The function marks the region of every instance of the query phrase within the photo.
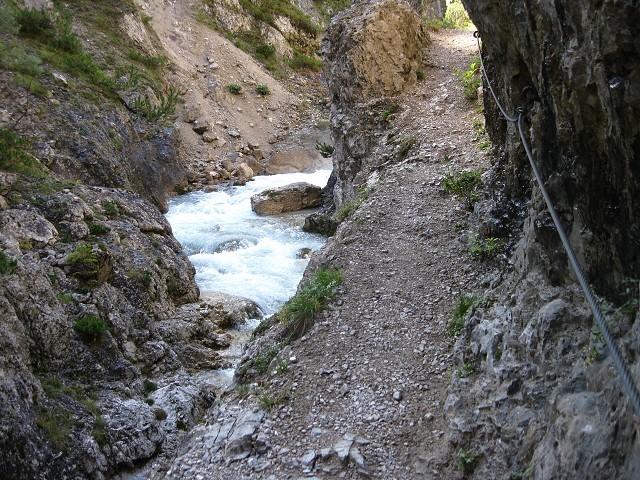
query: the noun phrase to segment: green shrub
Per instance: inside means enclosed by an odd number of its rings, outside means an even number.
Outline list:
[[[464,328],[464,322],[468,312],[476,306],[479,301],[479,297],[475,295],[470,295],[463,294],[459,296],[457,303],[452,312],[451,316],[451,320],[447,330],[447,337],[454,339],[458,337],[462,332]]]
[[[73,328],[82,338],[86,343],[93,343],[99,340],[106,331],[107,329],[107,324],[99,317],[88,315],[89,316],[78,317],[74,323]]]
[[[53,45],[58,49],[71,54],[79,54],[84,50],[80,40],[71,27],[71,24],[67,21],[61,21],[58,25],[58,30],[56,38]]]
[[[359,195],[357,199],[343,203],[340,208],[336,213],[334,217],[335,221],[339,223],[343,221],[354,213],[367,198],[370,194],[371,190],[367,188],[360,188],[359,191]]]
[[[324,309],[328,302],[334,298],[336,288],[342,283],[343,277],[342,272],[337,269],[326,269],[322,268],[317,271],[312,279],[302,287],[298,293],[287,302],[285,304],[278,314],[279,320],[283,322],[298,325],[313,319],[318,312]]]
[[[64,452],[67,448],[67,444],[73,423],[73,419],[67,411],[57,407],[52,411],[43,412],[36,417],[36,424],[43,432],[46,437],[51,443],[55,450]]]
[[[270,90],[267,84],[261,84],[257,86],[256,87],[256,93],[258,93],[260,95],[268,95],[270,94]]]
[[[167,57],[161,54],[157,55],[149,55],[141,53],[139,51],[131,49],[128,53],[128,57],[133,60],[140,63],[152,69],[157,70],[161,70],[166,66],[167,62]]]
[[[322,62],[320,59],[308,56],[302,53],[296,52],[298,53],[294,53],[293,57],[288,63],[290,67],[295,70],[299,70],[322,71]]]
[[[478,200],[477,188],[481,185],[481,172],[477,171],[463,171],[458,173],[448,172],[443,176],[443,184],[445,192],[448,194],[456,195],[464,201],[469,208]]]
[[[119,204],[115,201],[109,200],[107,200],[102,203],[104,214],[110,217],[118,215],[120,212]]]
[[[241,85],[237,83],[232,83],[227,86],[229,92],[235,95],[240,95],[243,91],[243,89]]]
[[[476,467],[479,461],[480,457],[475,450],[471,449],[465,449],[461,448],[456,452],[456,456],[458,460],[458,469],[466,475],[472,474]]]
[[[22,46],[15,42],[9,41],[6,42],[0,38],[0,67],[28,77],[29,81],[33,81],[42,75],[43,71],[41,66],[42,60],[39,56],[28,53]]]
[[[315,149],[319,151],[320,155],[325,158],[328,158],[332,156],[334,151],[334,146],[330,144],[325,143],[318,140],[316,140]]]
[[[389,120],[399,109],[400,108],[398,104],[394,104],[387,106],[383,112],[382,111],[381,118],[380,116],[382,122],[388,122]]]
[[[150,393],[155,391],[159,388],[158,387],[156,383],[148,379],[144,379],[143,384],[144,391],[147,393]]]
[[[46,11],[28,8],[26,9],[18,9],[16,16],[17,23],[19,26],[19,34],[22,36],[38,40],[44,42],[49,42],[55,37],[55,28],[51,19]]]
[[[38,180],[44,180],[49,176],[45,168],[38,159],[27,152],[26,147],[28,144],[27,140],[10,130],[5,128],[0,128],[0,170],[10,171],[28,176]]]
[[[103,224],[90,222],[88,225],[90,234],[95,235],[101,235],[106,233],[110,231],[110,227],[107,226]]]
[[[259,60],[270,60],[276,57],[276,50],[274,46],[270,44],[264,44],[264,43],[256,46],[255,50],[255,54]]]
[[[15,271],[17,265],[17,261],[12,259],[8,258],[4,252],[5,251],[0,251],[0,275],[13,274]]]
[[[478,97],[478,89],[482,83],[481,74],[481,63],[478,57],[471,62],[466,70],[455,70],[456,75],[459,79],[459,83],[463,88],[464,93],[467,99],[472,100],[476,100]]]
[[[135,112],[149,121],[159,123],[171,120],[175,113],[176,107],[180,97],[180,92],[175,88],[171,86],[163,92],[157,93],[158,103],[153,103],[148,95],[140,96],[136,97],[132,104],[132,108]]]
[[[91,244],[84,242],[80,242],[71,253],[67,256],[66,261],[70,268],[70,272],[72,277],[85,281],[94,279],[98,276],[99,261],[98,257],[93,251]]]
[[[476,232],[472,232],[469,242],[469,248],[472,257],[479,260],[488,260],[496,257],[501,252],[503,245],[501,241],[497,238],[491,237],[483,238]]]

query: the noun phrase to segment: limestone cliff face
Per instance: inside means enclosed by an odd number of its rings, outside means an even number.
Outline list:
[[[495,301],[491,307],[478,310],[467,318],[464,335],[456,344],[456,361],[477,366],[476,374],[467,379],[455,376],[444,408],[451,427],[450,440],[460,448],[474,448],[479,460],[472,478],[494,478],[518,474],[527,478],[637,478],[639,472],[637,422],[588,309],[575,281],[520,144],[516,127],[502,120],[492,99],[485,91],[485,106],[488,130],[499,151],[499,159],[488,185],[493,218],[484,220],[488,233],[505,236],[522,227],[522,235],[514,250],[514,268],[494,291]],[[519,1],[480,0],[463,1],[481,35],[488,70],[498,95],[511,115],[523,104],[527,109],[525,129],[545,182],[590,282],[615,308],[607,310],[608,321],[627,361],[638,380],[640,333],[637,285],[640,256],[638,199],[640,195],[640,129],[637,120],[640,103],[640,12],[636,1]],[[529,99],[520,98],[524,87],[531,87]]]
[[[592,282],[600,292],[614,297],[620,293],[620,281],[625,278],[636,278],[640,263],[640,214],[635,200],[640,197],[640,163],[639,159],[640,129],[637,119],[640,103],[640,50],[638,43],[640,12],[635,1],[538,2],[523,0],[512,2],[484,0],[464,2],[483,39],[489,72],[508,111],[513,113],[521,103],[521,90],[532,86],[536,101],[529,106],[526,129],[542,173],[561,216]],[[523,269],[531,269],[543,259],[551,279],[558,283],[571,276],[549,218],[546,214],[536,187],[532,187],[527,161],[519,144],[516,128],[500,118],[489,94],[485,95],[490,133],[504,148],[505,156],[501,165],[508,199],[532,199],[525,228],[526,239],[520,259]]]
[[[369,155],[375,144],[375,134],[372,127],[379,119],[374,118],[385,98],[402,93],[415,84],[422,61],[423,48],[429,40],[418,16],[405,1],[382,0],[370,2],[362,2],[335,16],[327,30],[323,43],[323,54],[327,65],[325,73],[332,99],[331,126],[335,149],[333,157],[335,178],[334,201],[337,206],[356,197],[358,187],[363,185],[375,162]]]

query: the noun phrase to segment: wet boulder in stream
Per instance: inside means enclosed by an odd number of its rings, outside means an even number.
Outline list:
[[[322,188],[305,182],[298,182],[281,187],[266,190],[251,197],[251,207],[253,211],[260,215],[272,215],[316,207],[322,205]]]

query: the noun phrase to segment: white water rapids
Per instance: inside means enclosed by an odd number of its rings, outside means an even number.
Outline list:
[[[294,294],[308,262],[307,258],[299,258],[298,254],[303,247],[315,250],[321,247],[325,240],[324,236],[302,232],[301,225],[308,212],[297,212],[273,216],[259,216],[250,209],[250,196],[263,190],[302,181],[321,186],[326,185],[330,170],[321,170],[311,174],[297,173],[257,177],[246,185],[210,193],[195,192],[171,199],[166,217],[172,226],[174,235],[181,244],[196,269],[196,281],[203,295],[213,292],[218,292],[248,298],[259,305],[264,315],[274,314],[282,304]]]

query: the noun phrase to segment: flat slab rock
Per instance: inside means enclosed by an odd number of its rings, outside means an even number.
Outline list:
[[[298,182],[281,187],[266,190],[251,197],[251,207],[253,211],[260,215],[272,215],[320,206],[322,202],[322,188],[305,182]]]

